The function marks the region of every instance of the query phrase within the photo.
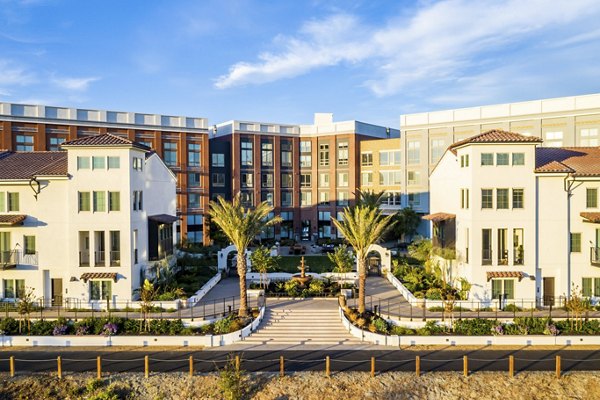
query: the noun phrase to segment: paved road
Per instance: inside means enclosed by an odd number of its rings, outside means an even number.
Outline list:
[[[421,369],[423,373],[438,371],[463,371],[463,355],[469,356],[469,368],[471,372],[490,371],[508,371],[508,355],[514,355],[516,372],[537,370],[542,371],[555,371],[555,355],[562,356],[562,368],[564,372],[579,370],[600,370],[600,350],[473,350],[445,349],[417,351],[413,350],[384,350],[368,351],[328,350],[320,348],[312,350],[290,351],[247,351],[241,354],[243,369],[250,372],[266,371],[279,372],[279,356],[285,356],[285,371],[323,371],[325,367],[325,356],[331,356],[331,371],[370,371],[370,357],[376,357],[376,372],[403,371],[415,371],[415,356],[421,356]],[[150,372],[188,372],[190,355],[194,356],[196,372],[210,372],[215,370],[216,366],[222,367],[229,355],[234,354],[224,350],[214,351],[188,350],[176,351],[113,351],[107,350],[81,351],[53,349],[42,351],[34,350],[16,351],[8,350],[0,351],[0,372],[8,372],[9,365],[7,358],[12,355],[16,360],[16,373],[52,372],[56,371],[56,357],[61,354],[63,370],[71,372],[95,372],[97,355],[103,356],[102,368],[104,372],[143,372],[145,354],[150,357]]]

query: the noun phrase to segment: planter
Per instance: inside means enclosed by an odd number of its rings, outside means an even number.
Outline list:
[[[259,297],[264,296],[265,292],[264,289],[247,289],[247,296],[250,297]]]

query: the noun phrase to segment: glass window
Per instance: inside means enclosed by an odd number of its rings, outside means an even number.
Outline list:
[[[466,155],[461,155],[460,160],[461,158],[461,168],[464,167],[469,167],[469,154],[464,154]]]
[[[281,144],[281,166],[284,167],[292,167],[292,145],[290,142],[286,141],[282,141]]]
[[[242,205],[246,207],[252,207],[254,204],[254,196],[253,192],[249,191],[242,191],[240,196]]]
[[[268,167],[272,167],[273,165],[273,143],[267,142],[263,142],[261,145],[261,154],[262,166]]]
[[[301,141],[300,144],[300,152],[303,153],[311,153],[311,141]]]
[[[587,297],[591,297],[592,295],[592,278],[588,278],[584,277],[583,279],[582,277],[582,296]]]
[[[364,186],[372,186],[373,182],[373,173],[371,172],[362,172],[361,175],[361,185]]]
[[[212,156],[212,166],[215,167],[224,167],[224,163],[225,155],[222,153],[213,153]]]
[[[470,190],[467,188],[463,189],[461,189],[461,208],[464,209],[469,209],[469,204],[470,198],[469,194]]]
[[[264,191],[261,194],[261,201],[266,202],[271,206],[273,206],[274,202],[274,196],[272,192],[268,192]]]
[[[271,173],[265,173],[267,174],[262,174],[261,183],[261,187],[266,188],[272,188],[273,186],[273,174]]]
[[[5,192],[0,192],[0,212],[6,212],[6,196]]]
[[[301,154],[300,157],[300,164],[301,168],[307,168],[311,167],[312,163],[312,156],[309,154]]]
[[[482,153],[481,156],[481,166],[489,166],[494,165],[494,154],[492,153]]]
[[[249,188],[253,187],[253,173],[242,173],[241,176],[241,186],[245,188]]]
[[[9,192],[7,193],[8,205],[8,212],[16,212],[20,211],[20,207],[19,194],[18,192]]]
[[[241,143],[241,165],[244,166],[252,166],[253,164],[253,145],[251,141],[247,140],[242,140]]]
[[[109,211],[120,211],[120,192],[109,192]]]
[[[380,179],[380,185],[385,186],[396,185],[400,185],[401,181],[402,175],[401,171],[382,171],[379,173]]]
[[[415,208],[420,206],[420,194],[418,193],[409,193],[408,195],[408,199],[409,207]]]
[[[34,151],[34,138],[33,136],[25,135],[17,135],[16,138],[16,151],[18,151],[29,152]]]
[[[337,187],[348,187],[348,172],[339,172],[338,175]]]
[[[407,159],[408,164],[419,164],[420,162],[420,142],[416,141],[409,141],[408,144],[408,161]]]
[[[108,159],[108,169],[120,169],[120,157],[116,156],[109,156]]]
[[[143,160],[142,158],[134,157],[133,160],[133,169],[138,171],[142,171],[143,169]]]
[[[338,142],[338,165],[348,165],[348,159],[349,155],[348,146],[348,142],[344,141],[345,142]]]
[[[520,209],[524,208],[524,189],[514,189],[513,187],[512,192],[512,208],[515,209]]]
[[[329,144],[319,144],[319,166],[325,167],[330,165],[329,148]]]
[[[493,189],[482,189],[481,192],[481,208],[484,209],[489,209],[493,208]]]
[[[143,192],[141,191],[133,191],[133,210],[136,211],[141,211],[143,206]]]
[[[524,165],[525,161],[524,163],[525,156],[524,153],[512,153],[512,165],[515,166],[520,166]]]
[[[501,166],[505,166],[509,165],[509,153],[497,153],[496,156],[496,165]]]
[[[91,211],[90,210],[90,192],[78,192],[78,196],[79,212]]]
[[[96,212],[102,212],[106,211],[106,192],[102,191],[94,191],[93,194],[93,211]]]
[[[581,233],[571,233],[570,236],[570,251],[573,252],[581,252]]]
[[[107,280],[98,281],[94,280],[89,282],[90,288],[90,300],[101,300],[110,299],[112,295],[112,281]]]
[[[225,185],[225,174],[223,173],[212,173],[211,178],[212,176],[211,183],[213,187],[224,187]]]
[[[328,205],[330,200],[329,193],[328,191],[319,191],[319,204],[322,205]]]
[[[293,186],[293,178],[291,173],[282,173],[281,176],[281,187],[284,188],[292,188]]]
[[[292,207],[293,205],[293,197],[292,192],[288,191],[284,191],[282,192],[281,193],[281,206],[284,207]]]
[[[505,299],[514,299],[514,279],[506,279],[504,280],[503,281],[504,289],[504,293]]]
[[[442,139],[435,139],[431,140],[431,163],[436,163],[442,156],[445,150],[445,141]]]
[[[60,151],[62,150],[60,146],[61,144],[65,142],[65,138],[59,137],[50,137],[49,139],[49,143],[48,150],[51,151]]]
[[[177,143],[175,142],[164,142],[163,145],[163,159],[166,165],[169,166],[176,166],[177,164]]]
[[[328,173],[320,173],[319,176],[319,187],[328,187],[330,186],[329,182],[330,182]]]
[[[409,185],[415,185],[419,184],[420,178],[420,172],[418,171],[408,171],[407,176],[407,180]]]
[[[312,204],[312,193],[310,192],[301,192],[300,203],[301,206],[311,206]]]
[[[200,167],[200,153],[201,145],[197,143],[188,143],[188,166],[193,167]]]
[[[373,154],[370,152],[364,152],[362,153],[361,154],[361,166],[372,166],[373,164]]]
[[[311,187],[311,174],[301,174],[300,177],[300,186],[303,187]]]
[[[345,191],[338,191],[337,194],[337,205],[340,206],[348,206],[349,197],[349,193]]]
[[[93,158],[92,156],[92,166],[94,170],[99,169],[105,169],[105,158],[103,157],[98,157],[94,156]]]
[[[88,157],[84,157],[78,156],[77,159],[77,168],[78,170],[85,169],[89,169],[90,167],[90,158]]]
[[[200,173],[188,173],[188,187],[193,188],[197,188],[201,186],[201,180]]]
[[[482,229],[482,265],[491,265],[492,261],[492,229]]]
[[[4,293],[4,297],[12,299],[18,298],[22,298],[25,294],[25,280],[21,279],[3,279]]]
[[[503,228],[497,230],[498,260],[498,265],[508,265],[508,229]]]
[[[586,208],[597,208],[598,206],[598,189],[596,188],[587,188],[586,191]]]
[[[518,228],[513,230],[513,265],[524,265],[524,232],[522,228]]]
[[[563,132],[561,131],[547,131],[544,135],[544,145],[547,147],[561,147],[563,143]]]
[[[28,255],[32,255],[36,253],[36,238],[35,236],[31,236],[25,235],[24,238],[24,254]]]
[[[581,129],[580,132],[580,146],[596,147],[599,145],[598,134],[598,129],[596,128],[590,128],[588,129]]]
[[[496,192],[497,194],[496,199],[497,205],[496,203],[497,209],[508,209],[509,207],[509,189],[497,189]]]
[[[196,193],[188,193],[188,207],[193,209],[200,208],[200,194]]]

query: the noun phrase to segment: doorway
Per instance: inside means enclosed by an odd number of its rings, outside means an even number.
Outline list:
[[[543,277],[543,306],[554,306],[555,298],[555,277]]]
[[[52,302],[52,306],[61,306],[62,304],[63,296],[62,298],[63,286],[62,279],[60,278],[52,278],[51,281],[51,290]]]

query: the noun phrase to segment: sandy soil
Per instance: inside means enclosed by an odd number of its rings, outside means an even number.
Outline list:
[[[373,378],[364,373],[340,373],[326,379],[322,373],[297,373],[281,378],[271,374],[253,374],[246,377],[247,399],[274,400],[374,399],[378,400],[397,399],[521,399],[525,400],[534,399],[546,400],[553,399],[600,399],[600,376],[596,373],[579,372],[566,374],[560,379],[547,372],[524,372],[511,379],[506,373],[485,372],[474,374],[466,378],[459,373],[430,373],[417,378],[411,373],[383,373]],[[9,377],[5,374],[0,374],[0,399],[147,399],[151,400],[166,399],[224,399],[219,387],[219,377],[215,374],[190,377],[184,374],[154,374],[147,379],[141,374],[130,373],[106,377],[96,388],[93,384],[93,374],[66,375],[60,382],[55,376],[44,375]],[[114,397],[96,397],[103,393],[110,392]]]

